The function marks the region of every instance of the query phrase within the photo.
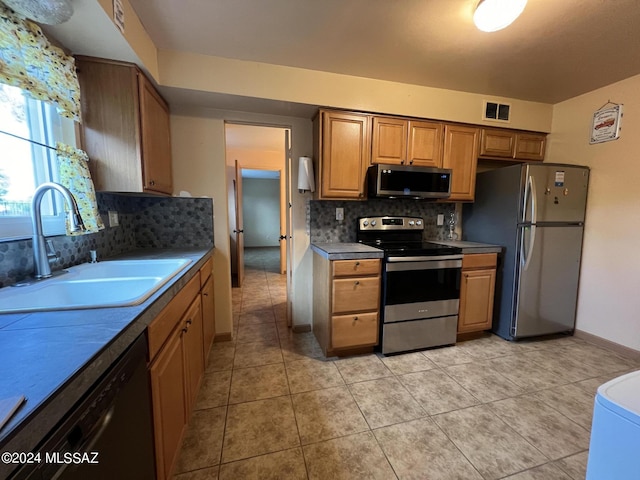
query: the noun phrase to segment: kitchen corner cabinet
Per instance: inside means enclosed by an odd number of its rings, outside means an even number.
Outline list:
[[[323,351],[326,356],[339,355],[345,351],[374,346],[378,344],[381,259],[329,260],[319,255],[314,255],[314,264],[313,331]]]
[[[157,479],[162,480],[172,478],[189,418],[195,406],[199,386],[204,373],[206,340],[210,335],[206,327],[209,305],[205,295],[209,293],[207,285],[212,285],[211,268],[211,259],[201,269],[176,295],[171,301],[148,326],[147,333],[149,345],[149,371],[152,394]],[[207,279],[202,283],[203,275]]]
[[[481,131],[479,157],[483,158],[502,159],[536,161],[543,161],[545,152],[546,142],[546,135],[528,132],[520,132],[503,129],[482,128]]]
[[[80,127],[83,147],[91,160],[90,167],[96,190],[173,194],[172,182],[169,109],[167,104],[144,74],[133,64],[89,57],[78,56],[76,60],[81,93],[82,123]]]
[[[320,110],[318,115],[314,120],[314,155],[317,159],[318,199],[365,199],[365,174],[370,162],[371,145],[370,134],[370,116],[363,114]]]
[[[442,167],[447,168],[452,170],[451,186],[451,196],[445,201],[473,201],[475,193],[475,179],[477,167],[479,129],[477,128],[447,124],[444,128],[444,146]]]
[[[490,329],[492,325],[497,258],[497,253],[490,254],[464,254],[462,266],[458,328],[457,334],[476,332]]]
[[[442,142],[442,123],[422,121],[379,116],[374,116],[372,122],[373,126],[371,163],[440,167],[442,166],[441,146]]]

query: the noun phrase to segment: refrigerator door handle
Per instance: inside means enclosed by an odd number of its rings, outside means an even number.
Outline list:
[[[524,252],[524,231],[522,232],[521,249],[522,254],[521,255],[521,262],[523,266],[523,270],[527,271],[532,256],[535,243],[536,229],[536,225],[534,224],[530,226],[531,230],[529,244],[527,249],[526,258]]]
[[[530,175],[529,178],[530,191],[531,205],[531,223],[535,225],[537,222],[537,196],[536,185],[534,177]],[[532,235],[535,233],[535,227],[532,231]]]

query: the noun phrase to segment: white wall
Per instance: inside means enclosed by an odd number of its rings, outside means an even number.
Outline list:
[[[243,210],[244,242],[245,247],[262,247],[279,246],[280,226],[280,179],[243,178],[242,182],[243,196]]]
[[[638,247],[640,230],[640,75],[625,80],[560,103],[554,106],[552,130],[546,161],[587,165],[591,170],[586,220],[576,328],[640,351],[640,251]],[[589,144],[593,113],[609,100],[624,104],[621,136],[618,140],[593,145]]]

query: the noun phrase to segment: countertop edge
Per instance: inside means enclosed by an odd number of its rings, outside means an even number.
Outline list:
[[[29,452],[34,450],[37,445],[66,414],[70,411],[74,404],[84,396],[92,385],[106,372],[122,353],[145,331],[148,325],[183,287],[193,278],[208,259],[213,256],[214,246],[192,249],[161,249],[138,249],[111,259],[147,256],[162,256],[180,254],[192,257],[193,264],[180,273],[142,304],[142,310],[131,319],[122,330],[100,349],[98,353],[78,367],[71,377],[62,384],[28,414],[12,426],[10,421],[2,430],[8,429],[0,440],[1,451]],[[1,465],[0,466],[0,477],[7,475],[19,465]]]
[[[312,251],[324,258],[331,260],[339,260],[383,258],[384,252],[377,248],[357,243],[321,243],[317,244],[313,243],[309,246],[311,246]]]

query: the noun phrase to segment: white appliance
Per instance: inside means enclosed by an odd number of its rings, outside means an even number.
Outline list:
[[[531,163],[500,168],[477,174],[475,203],[463,206],[463,235],[466,240],[502,245],[505,252],[502,258],[502,268],[499,272],[493,331],[507,340],[557,333],[570,332],[574,329],[589,172],[587,167],[571,165]]]
[[[622,376],[601,385],[598,389],[595,401],[586,480],[628,480],[640,478],[640,370]]]

